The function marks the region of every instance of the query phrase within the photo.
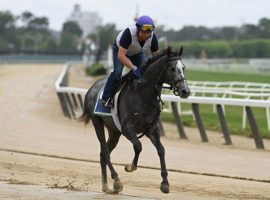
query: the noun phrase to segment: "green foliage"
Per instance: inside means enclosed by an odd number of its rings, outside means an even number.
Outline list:
[[[68,33],[62,32],[61,37],[61,41],[59,45],[59,48],[64,50],[71,49],[76,49],[76,43],[77,45],[75,37],[72,34]]]
[[[156,27],[155,31],[158,37],[167,39],[160,43],[161,48],[167,46],[167,41],[174,47],[185,46],[184,56],[199,58],[203,54],[210,58],[269,58],[270,56],[270,19],[265,18],[261,18],[257,24],[244,24],[239,27],[230,26],[214,28],[209,28],[202,26],[186,26],[179,30],[165,30],[165,26],[161,25]],[[6,52],[20,51],[35,52],[53,51],[78,52],[77,47],[82,46],[81,41],[82,31],[76,22],[72,22],[68,21],[64,23],[61,33],[61,40],[56,39],[49,29],[49,21],[47,17],[43,16],[36,16],[32,13],[28,11],[23,12],[20,16],[15,16],[8,11],[0,11],[0,43],[1,51]],[[96,45],[95,53],[96,57],[95,61],[97,62],[101,59],[101,54],[106,52],[108,45],[113,43],[118,32],[115,24],[100,25],[88,38]],[[20,23],[20,27],[15,25]]]
[[[253,74],[252,76],[249,74],[242,74],[240,75],[236,73],[225,72],[227,73],[221,72],[205,71],[193,70],[187,69],[186,74],[188,80],[205,81],[215,81],[219,82],[228,81],[250,82],[266,83],[270,83],[269,75],[265,74]]]
[[[9,45],[5,39],[0,35],[0,49],[3,50],[9,49]]]
[[[2,34],[11,27],[15,26],[14,25],[15,20],[13,15],[9,12],[8,11],[4,12],[0,12],[0,34]]]
[[[72,21],[68,21],[63,24],[61,36],[61,41],[59,45],[59,47],[61,50],[68,51],[76,51],[77,49],[78,41],[82,34],[82,30],[81,29],[77,23]]]
[[[17,39],[15,25],[15,18],[10,12],[6,11],[4,12],[0,12],[0,50],[9,50],[14,48],[17,43]]]
[[[28,11],[23,12],[20,16],[14,16],[9,12],[0,12],[0,49],[2,53],[16,51],[14,52],[22,51],[30,53],[47,52],[51,51],[54,52],[60,51],[69,52],[73,52],[77,51],[77,45],[82,32],[78,25],[73,22],[68,22],[64,24],[63,29],[61,36],[62,36],[60,43],[59,43],[49,30],[49,21],[47,17],[40,17],[35,15]],[[14,25],[18,21],[20,21],[21,26],[18,27]]]
[[[251,24],[244,24],[239,27],[227,26],[221,27],[209,28],[202,26],[194,26],[188,25],[179,30],[174,30],[170,29],[168,30],[164,30],[164,26],[159,26],[155,29],[159,37],[167,37],[168,41],[189,41],[194,40],[201,41],[224,40],[232,41],[245,39],[260,38],[269,38],[270,32],[270,19],[265,18],[261,18],[257,25]]]
[[[264,18],[260,19],[259,22],[258,27],[260,31],[260,36],[264,38],[269,38],[270,32],[270,19]]]
[[[206,52],[208,58],[270,58],[270,39],[251,39],[253,40],[230,41],[221,40],[209,41],[193,41],[175,42],[171,42],[170,45],[175,48],[180,48],[180,46],[184,46],[184,55],[187,57],[194,57],[199,58],[202,51]]]
[[[109,45],[113,44],[114,41],[117,34],[117,32],[115,24],[106,24],[105,26],[101,26],[97,27],[96,31],[88,36],[88,38],[92,41],[94,41],[97,48],[96,52],[97,50],[95,61],[98,62],[99,62],[101,55],[101,54],[106,52],[108,48]]]
[[[70,21],[68,21],[64,23],[62,29],[62,33],[65,33],[71,35],[75,37],[80,37],[82,35],[82,31],[78,24],[76,22]]]
[[[105,75],[107,72],[106,68],[104,67],[105,66],[99,63],[98,63],[91,65],[92,66],[86,68],[86,73],[89,75],[94,76]]]

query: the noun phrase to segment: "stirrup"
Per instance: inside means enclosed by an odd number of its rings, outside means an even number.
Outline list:
[[[106,101],[102,99],[102,103],[104,107],[113,108],[114,104],[113,106],[113,102],[112,98],[110,98]]]

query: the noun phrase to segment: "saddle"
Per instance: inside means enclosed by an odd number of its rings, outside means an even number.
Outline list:
[[[113,93],[113,97],[114,101],[113,100],[114,106],[113,108],[104,107],[102,104],[102,99],[101,99],[103,92],[104,88],[102,88],[98,95],[94,110],[94,114],[99,116],[106,117],[112,117],[118,129],[121,131],[121,127],[118,115],[118,98],[121,92],[121,91],[126,84],[129,89],[135,89],[135,87],[137,87],[133,80],[137,78],[136,77],[132,72],[130,72],[121,77],[121,78],[119,81],[117,88]]]
[[[131,71],[130,70],[127,74],[123,75],[120,79],[117,87],[116,88],[115,92],[113,92],[113,98],[117,92],[122,89],[123,85],[126,84],[127,84],[128,88],[131,89],[135,89],[134,86],[136,86],[133,82],[134,79],[137,79],[135,74]],[[130,84],[131,83],[133,84]]]

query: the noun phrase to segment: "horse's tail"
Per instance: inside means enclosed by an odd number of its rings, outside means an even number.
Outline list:
[[[89,123],[91,119],[89,109],[87,109],[87,104],[88,98],[87,98],[91,88],[87,91],[87,92],[85,96],[84,102],[82,115],[79,117],[77,119],[78,122],[84,122],[85,126]]]
[[[84,122],[85,126],[90,122],[91,118],[90,119],[90,114],[88,113],[86,109],[85,110],[84,108],[83,113],[77,120],[79,122]]]
[[[90,122],[92,113],[94,108],[93,108],[95,104],[95,100],[93,100],[97,98],[97,93],[102,85],[99,82],[103,80],[99,80],[94,83],[87,92],[84,99],[83,112],[81,116],[76,120],[79,122],[84,122],[85,126]]]

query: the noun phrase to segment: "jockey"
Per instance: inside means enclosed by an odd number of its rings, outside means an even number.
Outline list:
[[[113,71],[109,76],[106,84],[104,90],[102,98],[102,104],[107,107],[113,107],[113,96],[119,81],[122,75],[123,67],[126,66],[132,70],[132,71],[138,79],[141,78],[141,74],[140,67],[142,63],[147,59],[143,52],[143,49],[149,49],[154,57],[159,54],[158,40],[154,32],[153,32],[155,28],[154,21],[148,16],[145,15],[138,18],[136,25],[127,28],[119,33],[117,37],[113,46],[113,62],[114,66]]]

